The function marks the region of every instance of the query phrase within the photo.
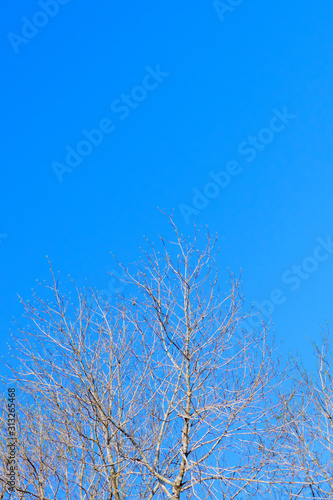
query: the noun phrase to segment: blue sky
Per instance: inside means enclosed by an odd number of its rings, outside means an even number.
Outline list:
[[[333,249],[329,240],[333,236],[332,165],[333,63],[332,2],[295,1],[261,2],[257,0],[229,1],[219,3],[192,1],[100,3],[73,0],[49,1],[18,0],[4,3],[1,24],[1,55],[2,163],[0,241],[0,337],[3,344],[8,341],[10,329],[15,329],[13,317],[19,318],[22,312],[17,294],[28,300],[37,280],[50,279],[46,254],[64,279],[69,273],[80,286],[86,279],[99,290],[120,286],[107,275],[114,266],[110,251],[126,264],[136,260],[145,235],[154,241],[160,233],[170,234],[159,207],[170,213],[175,208],[175,220],[186,235],[194,222],[219,234],[221,251],[218,262],[223,280],[227,269],[242,273],[248,304],[274,298],[273,322],[278,340],[284,339],[284,352],[298,350],[309,364],[312,350],[305,338],[317,339],[321,327],[332,320]]]

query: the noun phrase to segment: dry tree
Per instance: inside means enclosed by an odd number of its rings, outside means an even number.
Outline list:
[[[215,240],[208,234],[203,245],[197,231],[192,239],[182,236],[171,218],[175,241],[161,240],[157,247],[151,243],[133,272],[125,269],[126,280],[134,291],[131,297],[120,295],[114,302],[106,303],[91,288],[82,291],[76,288],[74,297],[64,295],[55,276],[50,284],[45,286],[51,298],[36,296],[24,305],[31,322],[17,336],[16,356],[19,368],[13,368],[13,378],[20,394],[18,405],[19,442],[16,498],[29,499],[102,499],[200,499],[269,498],[277,481],[276,448],[284,432],[285,421],[279,418],[286,401],[276,397],[278,389],[288,376],[287,369],[282,369],[273,344],[273,339],[264,320],[252,330],[244,326],[249,313],[244,312],[241,280],[230,274],[227,293],[220,293],[215,260]],[[3,465],[0,478],[3,485],[5,474],[5,446],[2,447]]]
[[[315,364],[312,370],[306,369],[299,359],[294,360],[295,376],[289,390],[279,395],[284,408],[279,418],[284,421],[284,431],[283,438],[279,442],[278,460],[288,472],[288,483],[279,485],[280,498],[297,499],[310,499],[323,500],[333,499],[333,378],[329,330],[323,330],[321,346],[314,343]]]

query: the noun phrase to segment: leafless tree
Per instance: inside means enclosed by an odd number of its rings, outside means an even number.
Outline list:
[[[244,327],[244,322],[251,313],[244,313],[241,281],[231,274],[226,293],[220,293],[214,255],[215,242],[208,233],[204,246],[197,232],[192,239],[183,238],[170,218],[175,236],[174,242],[161,239],[158,248],[151,244],[133,273],[126,269],[126,279],[135,291],[131,297],[120,296],[114,303],[104,303],[92,289],[81,291],[75,288],[75,297],[62,295],[56,275],[46,288],[53,298],[44,297],[43,292],[24,305],[31,322],[18,334],[16,352],[20,368],[12,368],[18,392],[19,443],[17,497],[24,499],[168,499],[224,499],[267,498],[276,481],[275,450],[287,423],[279,418],[287,402],[275,396],[288,374],[280,365],[267,326],[263,321],[253,330]],[[5,466],[0,478],[4,485]],[[5,446],[1,451],[5,465]]]
[[[280,417],[286,424],[283,440],[280,440],[278,456],[288,471],[289,479],[288,484],[281,484],[279,489],[284,498],[321,499],[333,499],[333,391],[332,366],[329,331],[323,331],[321,347],[314,344],[315,359],[314,370],[305,369],[303,365],[298,359],[294,361],[296,369],[296,376],[294,382],[290,387],[288,398],[285,390],[282,399],[284,409]]]

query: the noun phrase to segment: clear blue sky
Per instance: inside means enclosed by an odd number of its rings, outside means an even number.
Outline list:
[[[110,251],[126,264],[137,259],[143,235],[155,241],[158,233],[170,233],[158,206],[170,213],[175,208],[175,219],[185,234],[190,232],[192,221],[220,234],[219,264],[223,279],[227,266],[236,273],[242,269],[248,303],[273,298],[281,303],[274,308],[273,319],[278,339],[285,338],[284,352],[298,350],[308,361],[311,350],[305,338],[317,339],[320,326],[329,321],[332,326],[333,249],[328,238],[333,237],[333,146],[333,59],[332,2],[278,0],[270,3],[257,0],[232,1],[228,10],[209,1],[97,2],[70,0],[53,1],[17,0],[4,2],[1,20],[1,119],[2,159],[0,241],[0,339],[7,343],[14,316],[19,318],[22,311],[16,294],[28,299],[37,280],[49,279],[47,256],[61,276],[71,275],[80,286],[86,278],[98,289],[109,289],[109,271],[114,267]]]

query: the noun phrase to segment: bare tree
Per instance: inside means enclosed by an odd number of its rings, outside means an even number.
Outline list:
[[[285,498],[320,499],[333,499],[333,392],[332,365],[329,333],[323,331],[321,347],[314,344],[314,349],[316,361],[314,370],[307,370],[299,360],[294,361],[296,369],[296,377],[287,397],[285,392],[281,399],[285,408],[280,417],[286,424],[283,440],[280,440],[278,454],[288,472],[289,479],[288,484],[281,484],[279,489]]]
[[[32,323],[23,329],[17,340],[17,353],[21,368],[12,370],[20,395],[19,410],[20,429],[18,458],[19,462],[17,494],[19,498],[58,499],[169,499],[194,498],[203,499],[265,498],[276,482],[275,449],[284,432],[285,422],[278,418],[286,403],[275,394],[288,375],[281,368],[264,322],[251,331],[243,326],[250,313],[244,313],[241,281],[231,274],[227,292],[220,297],[214,254],[215,241],[207,234],[207,242],[202,247],[197,232],[192,240],[182,237],[171,219],[176,241],[168,242],[161,239],[160,251],[152,244],[133,273],[126,270],[126,279],[136,291],[129,299],[121,295],[116,302],[104,304],[92,289],[83,292],[75,288],[75,299],[62,295],[56,276],[46,288],[52,293],[52,299],[35,297],[34,302],[23,304]]]

